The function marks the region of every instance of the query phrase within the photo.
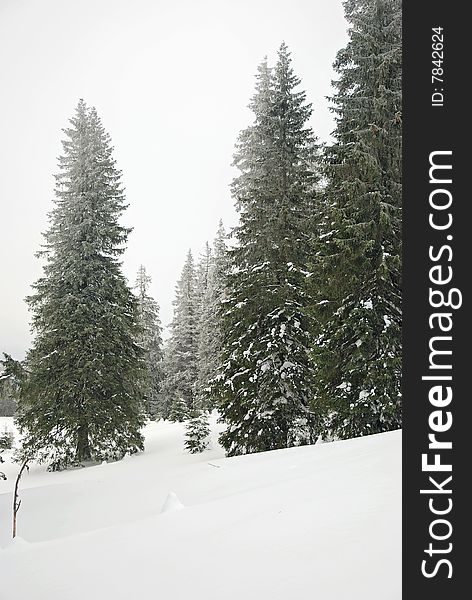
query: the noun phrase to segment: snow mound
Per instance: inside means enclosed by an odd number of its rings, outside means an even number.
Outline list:
[[[16,536],[16,537],[9,540],[5,546],[5,549],[7,549],[11,551],[21,550],[29,546],[29,543],[21,537],[20,536]]]
[[[165,501],[161,509],[160,514],[164,513],[173,512],[183,509],[184,505],[182,504],[177,496],[174,492],[170,492],[167,496]]]

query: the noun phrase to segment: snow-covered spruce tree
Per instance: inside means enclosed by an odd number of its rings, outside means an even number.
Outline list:
[[[173,382],[170,377],[171,373],[170,363],[169,340],[167,340],[163,346],[163,359],[161,363],[161,374],[162,376],[160,386],[160,391],[158,407],[158,418],[166,420],[170,418],[171,409],[175,398],[173,395],[175,391]]]
[[[121,272],[120,258],[130,230],[119,224],[119,219],[126,207],[119,172],[115,167],[110,140],[94,108],[88,108],[81,99],[69,128],[64,131],[63,154],[59,160],[60,171],[56,178],[56,199],[41,255],[46,259],[43,276],[34,284],[34,294],[27,299],[34,317],[32,323],[36,335],[26,362],[28,375],[20,397],[17,420],[22,436],[23,452],[35,454],[40,460],[49,460],[51,468],[55,469],[89,459],[116,457],[143,449],[143,439],[140,430],[144,422],[142,380],[145,369],[143,352],[136,342],[140,334],[137,319],[137,302]]]
[[[171,335],[165,350],[165,382],[163,392],[170,410],[172,413],[172,405],[177,402],[184,401],[188,409],[192,409],[194,405],[197,374],[197,347],[198,303],[196,269],[191,251],[189,251],[179,280],[177,284],[174,305],[174,313],[171,325]]]
[[[167,418],[171,421],[176,422],[182,422],[186,421],[189,417],[190,412],[187,404],[185,400],[180,396],[173,398],[170,407]]]
[[[25,379],[26,374],[21,363],[12,359],[12,357],[3,352],[3,359],[0,359],[0,416],[14,416],[16,411],[21,388],[21,382]]]
[[[220,221],[212,252],[210,267],[204,292],[201,296],[198,329],[198,358],[197,369],[196,402],[198,408],[213,409],[214,405],[211,395],[210,381],[215,377],[220,364],[221,344],[221,331],[219,310],[224,293],[225,279],[227,271],[227,260],[226,235],[222,221]]]
[[[210,305],[212,293],[213,263],[213,256],[212,249],[207,241],[204,251],[201,255],[197,267],[197,369],[195,387],[195,408],[202,408],[204,405],[203,392],[209,380],[208,374],[211,368],[210,364],[212,360],[211,336],[210,329],[213,324],[211,319],[212,309]]]
[[[318,179],[316,172],[317,153],[316,140],[308,124],[312,110],[305,100],[305,93],[297,90],[300,80],[294,74],[288,49],[282,43],[274,72],[263,62],[259,68],[255,95],[250,105],[254,115],[254,123],[241,133],[236,149],[235,162],[241,173],[233,182],[232,190],[240,216],[240,225],[235,229],[236,245],[229,253],[230,267],[222,317],[223,336],[222,367],[213,391],[218,394],[222,419],[228,424],[220,439],[229,455],[269,450],[315,441],[317,437],[316,416],[309,408],[314,386],[313,369],[309,354],[313,344],[311,319],[305,309],[309,301],[304,291],[308,260],[311,253],[310,240],[306,227],[313,210],[314,189]]]
[[[197,306],[199,311],[208,290],[212,267],[213,262],[212,249],[209,243],[206,242],[204,250],[200,255],[196,270],[196,288]]]
[[[324,305],[324,325],[316,358],[319,369],[317,376],[319,387],[318,399],[327,406],[331,416],[330,431],[339,437],[346,438],[399,428],[401,424],[401,112],[401,0],[348,0],[345,4],[346,16],[350,25],[348,46],[339,52],[334,67],[339,76],[333,101],[336,117],[335,142],[326,153],[327,203],[326,228],[318,254],[321,276],[316,281],[324,281],[319,299]]]
[[[209,440],[210,428],[208,418],[208,412],[198,410],[190,413],[190,417],[186,424],[185,443],[185,447],[190,453],[194,454],[202,452],[209,446]]]
[[[228,270],[228,258],[227,239],[228,237],[222,220],[220,219],[215,239],[213,245],[213,278],[215,281],[215,285],[218,289],[219,296],[223,296],[225,283]]]
[[[135,287],[138,304],[138,319],[141,329],[138,339],[138,343],[144,350],[148,374],[145,391],[146,395],[147,412],[153,418],[160,416],[160,409],[162,370],[163,351],[162,332],[161,322],[159,316],[159,305],[149,293],[149,288],[151,281],[151,277],[147,275],[145,267],[141,265],[138,270]]]

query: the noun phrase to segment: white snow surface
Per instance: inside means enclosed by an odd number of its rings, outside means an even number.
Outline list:
[[[218,426],[212,421],[212,449],[194,456],[183,451],[184,425],[162,422],[149,424],[145,429],[146,451],[122,461],[49,474],[44,466],[32,465],[21,481],[22,504],[18,516],[18,536],[12,544],[10,539],[12,490],[17,467],[9,462],[10,452],[4,452],[5,463],[1,467],[10,478],[0,484],[0,600],[123,600],[163,598],[174,600],[278,600],[316,598],[327,600],[397,600],[401,599],[401,431],[347,440],[225,459],[217,440]]]

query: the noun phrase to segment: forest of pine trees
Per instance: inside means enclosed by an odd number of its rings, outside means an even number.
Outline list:
[[[123,275],[121,260],[130,231],[119,223],[127,206],[110,139],[95,109],[80,101],[67,129],[56,177],[55,202],[40,254],[45,267],[28,300],[35,338],[23,364],[4,356],[2,377],[4,389],[15,389],[16,420],[22,435],[22,455],[48,461],[53,470],[95,459],[117,458],[143,449],[142,427],[147,418],[186,422],[186,450],[199,453],[209,445],[209,415],[214,410],[225,427],[219,439],[229,456],[313,443],[319,439],[348,438],[401,427],[401,0],[346,0],[345,9],[350,28],[347,46],[339,51],[334,66],[336,78],[330,104],[336,120],[332,143],[322,146],[316,138],[316,119],[286,44],[282,42],[273,65],[265,58],[258,68],[254,94],[249,105],[253,119],[237,138],[233,164],[239,172],[230,186],[240,223],[229,233],[220,221],[214,240],[197,255],[189,249],[176,285],[172,323],[161,325],[158,302],[151,294],[151,275],[141,265],[133,288]]]

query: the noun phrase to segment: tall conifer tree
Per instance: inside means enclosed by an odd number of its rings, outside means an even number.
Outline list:
[[[282,43],[274,72],[264,61],[259,68],[255,95],[250,105],[254,115],[254,123],[241,134],[236,148],[235,163],[241,174],[234,180],[232,189],[240,214],[240,225],[235,229],[236,247],[229,252],[230,268],[227,293],[223,313],[223,364],[216,388],[219,394],[221,414],[228,427],[220,438],[229,455],[269,450],[316,440],[315,416],[309,408],[313,387],[313,369],[309,355],[312,344],[312,322],[305,309],[309,301],[304,291],[308,260],[311,253],[310,242],[306,224],[313,211],[314,190],[317,182],[316,168],[317,154],[316,141],[308,122],[312,112],[303,92],[297,90],[300,81],[293,71],[288,48]]]
[[[220,221],[211,256],[210,266],[205,291],[201,298],[200,303],[198,330],[198,361],[197,390],[197,407],[211,409],[215,407],[212,399],[210,383],[215,377],[221,361],[221,353],[222,341],[221,337],[220,309],[224,294],[225,286],[225,278],[227,274],[227,260],[226,235],[222,221]]]
[[[174,302],[174,313],[171,325],[171,336],[165,349],[165,379],[163,392],[166,397],[167,413],[174,415],[176,407],[185,405],[189,409],[194,408],[197,375],[198,331],[198,301],[196,269],[191,251],[189,250],[181,275],[176,287],[176,294]]]
[[[138,303],[138,314],[141,331],[138,340],[139,345],[144,349],[147,367],[146,394],[146,401],[148,414],[153,417],[159,416],[160,410],[163,352],[162,331],[161,322],[159,316],[159,306],[155,299],[150,295],[149,290],[152,279],[147,273],[145,268],[142,264],[138,270],[135,287]]]
[[[34,342],[26,361],[28,376],[22,388],[17,420],[22,434],[24,451],[50,461],[53,469],[83,460],[117,456],[143,449],[143,438],[140,431],[144,421],[142,385],[143,368],[142,351],[135,341],[139,334],[136,299],[130,290],[122,273],[120,259],[130,230],[120,225],[119,220],[126,207],[120,173],[116,168],[109,135],[105,131],[95,110],[80,100],[69,129],[64,130],[63,154],[59,160],[60,171],[56,178],[56,199],[43,249],[39,254],[46,259],[44,274],[34,285],[34,293],[28,300],[33,316]]]
[[[333,98],[336,117],[335,142],[326,153],[326,210],[322,239],[318,246],[318,276],[314,282],[324,282],[318,289],[318,316],[323,325],[315,360],[319,367],[317,378],[319,386],[318,401],[326,406],[330,418],[328,428],[340,437],[351,437],[398,428],[401,423],[400,385],[401,371],[401,51],[401,0],[349,0],[345,3],[346,17],[350,24],[348,45],[338,53],[334,67],[340,77],[335,83],[336,93]]]

